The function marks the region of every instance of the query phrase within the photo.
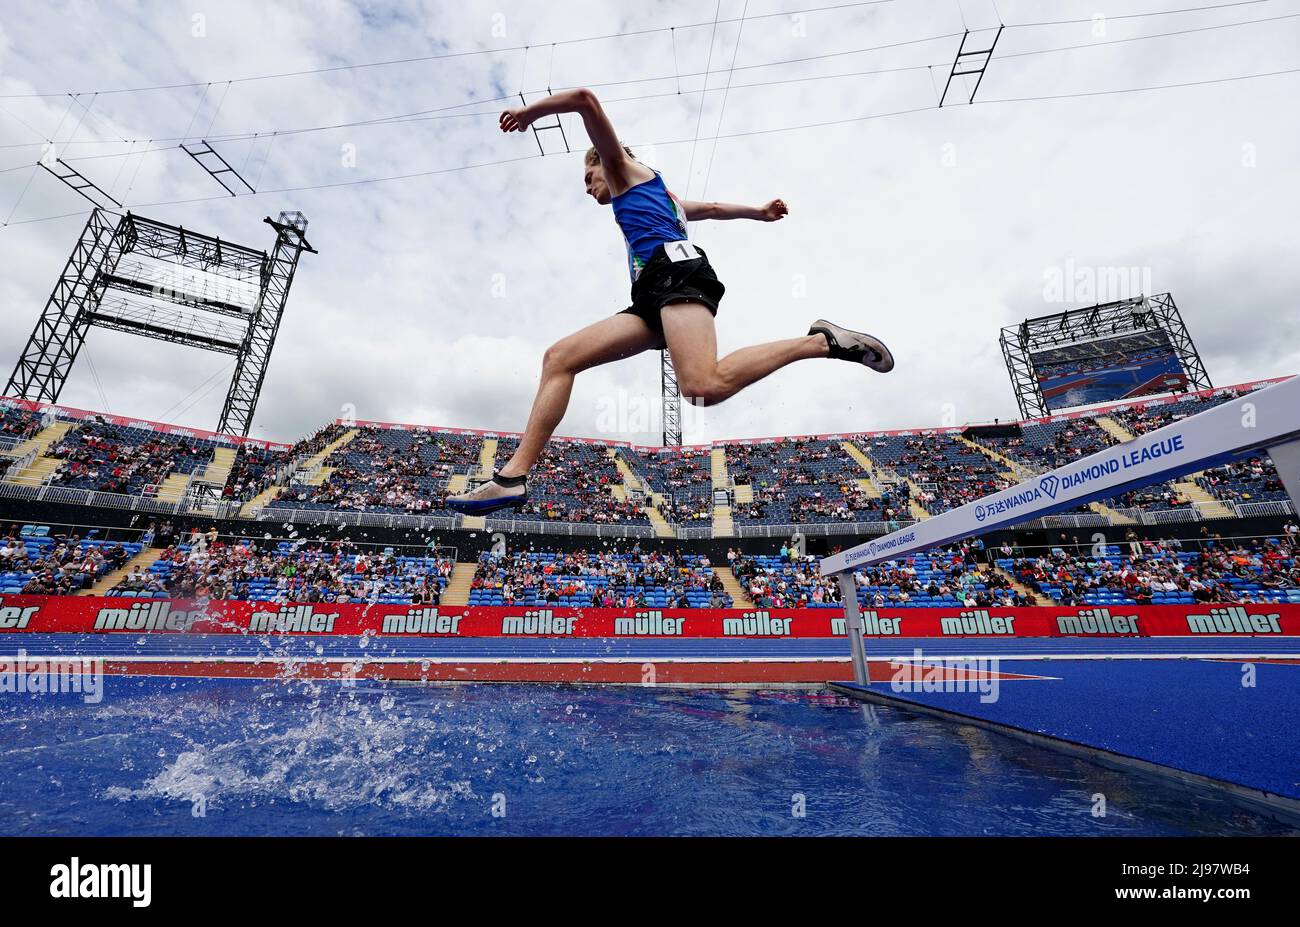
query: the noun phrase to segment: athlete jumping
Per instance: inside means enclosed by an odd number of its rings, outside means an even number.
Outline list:
[[[804,336],[742,348],[718,360],[714,319],[724,290],[704,252],[688,240],[687,220],[744,218],[772,222],[789,214],[785,203],[778,198],[760,207],[680,200],[669,191],[659,173],[640,162],[623,146],[595,94],[587,88],[560,92],[526,106],[502,112],[499,122],[502,132],[524,132],[539,118],[562,113],[580,113],[593,147],[586,153],[584,180],[587,194],[602,206],[609,205],[625,238],[632,281],[631,307],[555,342],[544,354],[540,385],[522,438],[513,457],[488,480],[468,491],[447,497],[446,508],[470,514],[482,514],[522,504],[527,498],[526,477],[567,410],[575,375],[584,370],[653,349],[668,349],[683,397],[697,405],[715,405],[793,361],[827,357],[861,364],[884,374],[895,364],[889,349],[877,338],[818,319]]]

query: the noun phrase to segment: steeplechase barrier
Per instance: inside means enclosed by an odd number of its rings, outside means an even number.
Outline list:
[[[1155,430],[977,500],[822,559],[820,573],[837,576],[845,605],[845,615],[856,681],[861,685],[869,685],[861,614],[853,569],[891,560],[1101,500],[1174,477],[1222,465],[1260,451],[1268,452],[1294,506],[1300,499],[1300,377],[1295,377]]]

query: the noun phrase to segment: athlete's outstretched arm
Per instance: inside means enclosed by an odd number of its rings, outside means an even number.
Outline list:
[[[585,88],[559,92],[521,108],[508,109],[501,114],[499,122],[503,132],[524,131],[537,119],[556,114],[571,112],[580,114],[591,142],[599,154],[607,181],[616,194],[631,184],[632,176],[636,172],[632,161],[627,155],[612,124],[594,92]]]
[[[731,219],[751,219],[761,221],[776,221],[788,214],[788,208],[782,199],[775,199],[761,206],[756,207],[714,202],[684,201],[687,219],[691,221],[706,219],[724,220]]]

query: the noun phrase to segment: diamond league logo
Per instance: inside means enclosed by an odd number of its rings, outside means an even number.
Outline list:
[[[1042,478],[1039,485],[1041,490],[1051,498],[1055,499],[1060,482],[1059,478],[1054,475],[1049,475]]]

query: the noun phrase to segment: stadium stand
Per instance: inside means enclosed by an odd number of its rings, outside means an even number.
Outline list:
[[[528,479],[529,501],[516,510],[516,517],[528,520],[599,524],[617,523],[649,526],[650,522],[641,504],[622,498],[616,490],[624,487],[624,479],[607,445],[585,442],[554,441],[544,449]],[[497,459],[502,465],[513,455],[518,446],[518,437],[498,439]]]
[[[883,435],[867,441],[863,447],[874,462],[903,476],[918,488],[915,497],[931,515],[959,506],[1012,484],[993,460],[949,434]]]
[[[776,536],[801,530],[819,534],[882,531],[943,512],[1018,481],[1250,392],[1255,384],[1179,398],[1165,398],[1007,425],[1010,435],[996,437],[950,429],[718,442],[711,446],[661,450],[593,440],[555,440],[530,476],[530,502],[505,517],[543,532],[582,524],[588,534],[607,529],[644,536]],[[0,453],[7,459],[0,494],[30,498],[57,490],[56,500],[75,504],[91,491],[121,497],[113,506],[174,515],[186,511],[188,482],[217,481],[209,489],[232,518],[339,520],[431,517],[438,526],[487,527],[444,509],[444,496],[504,463],[517,447],[518,436],[417,427],[331,423],[290,447],[257,443],[48,407],[35,411],[11,400],[0,404]],[[1053,517],[1052,525],[1151,524],[1250,516],[1286,516],[1293,512],[1270,461],[1261,457],[1149,487]]]
[[[49,450],[46,455],[62,461],[49,478],[52,485],[122,494],[154,495],[168,474],[188,475],[211,461],[216,442],[209,439],[191,439],[164,435],[149,429],[109,424],[105,422],[86,422],[75,428]]]
[[[733,601],[705,555],[664,552],[642,553],[639,546],[626,553],[610,551],[538,552],[503,554],[484,552],[473,580],[469,600],[471,606],[521,605],[526,606],[549,605],[573,607],[731,608]]]
[[[1013,556],[1005,550],[995,563],[1026,585],[1065,605],[1191,604],[1197,602],[1242,603],[1283,602],[1300,603],[1300,570],[1292,541],[1275,538],[1253,538],[1230,543],[1215,539],[1193,542],[1198,549],[1188,551],[1182,541],[1133,542],[1127,552],[1112,544],[1086,554],[1058,547],[1034,556]]]
[[[215,530],[207,536],[195,534],[187,542],[170,544],[148,569],[133,569],[107,594],[119,596],[275,602],[372,602],[384,604],[438,604],[455,562],[447,557],[400,555],[390,548],[379,551],[358,550],[354,542],[243,541],[231,544],[216,537]]]
[[[363,427],[352,440],[327,456],[317,474],[304,474],[305,482],[292,482],[270,504],[269,508],[280,508],[401,513],[445,513],[440,501],[445,497],[447,480],[472,457],[476,456],[482,441],[481,437],[433,431]],[[320,434],[316,442],[317,452],[339,438],[342,432]],[[311,453],[310,447],[300,453]]]
[[[977,539],[957,547],[944,548],[857,571],[859,604],[864,608],[969,607],[990,607],[1031,604],[1007,575],[985,568],[983,542]],[[842,603],[836,578],[818,573],[816,556],[800,556],[796,550],[783,546],[777,554],[751,556],[729,550],[730,565],[742,587],[759,607],[836,608]]]
[[[108,542],[75,534],[51,535],[48,526],[26,526],[22,531],[8,533],[0,542],[0,594],[70,595],[87,588],[99,577],[119,567],[140,551],[142,545],[138,542]]]

